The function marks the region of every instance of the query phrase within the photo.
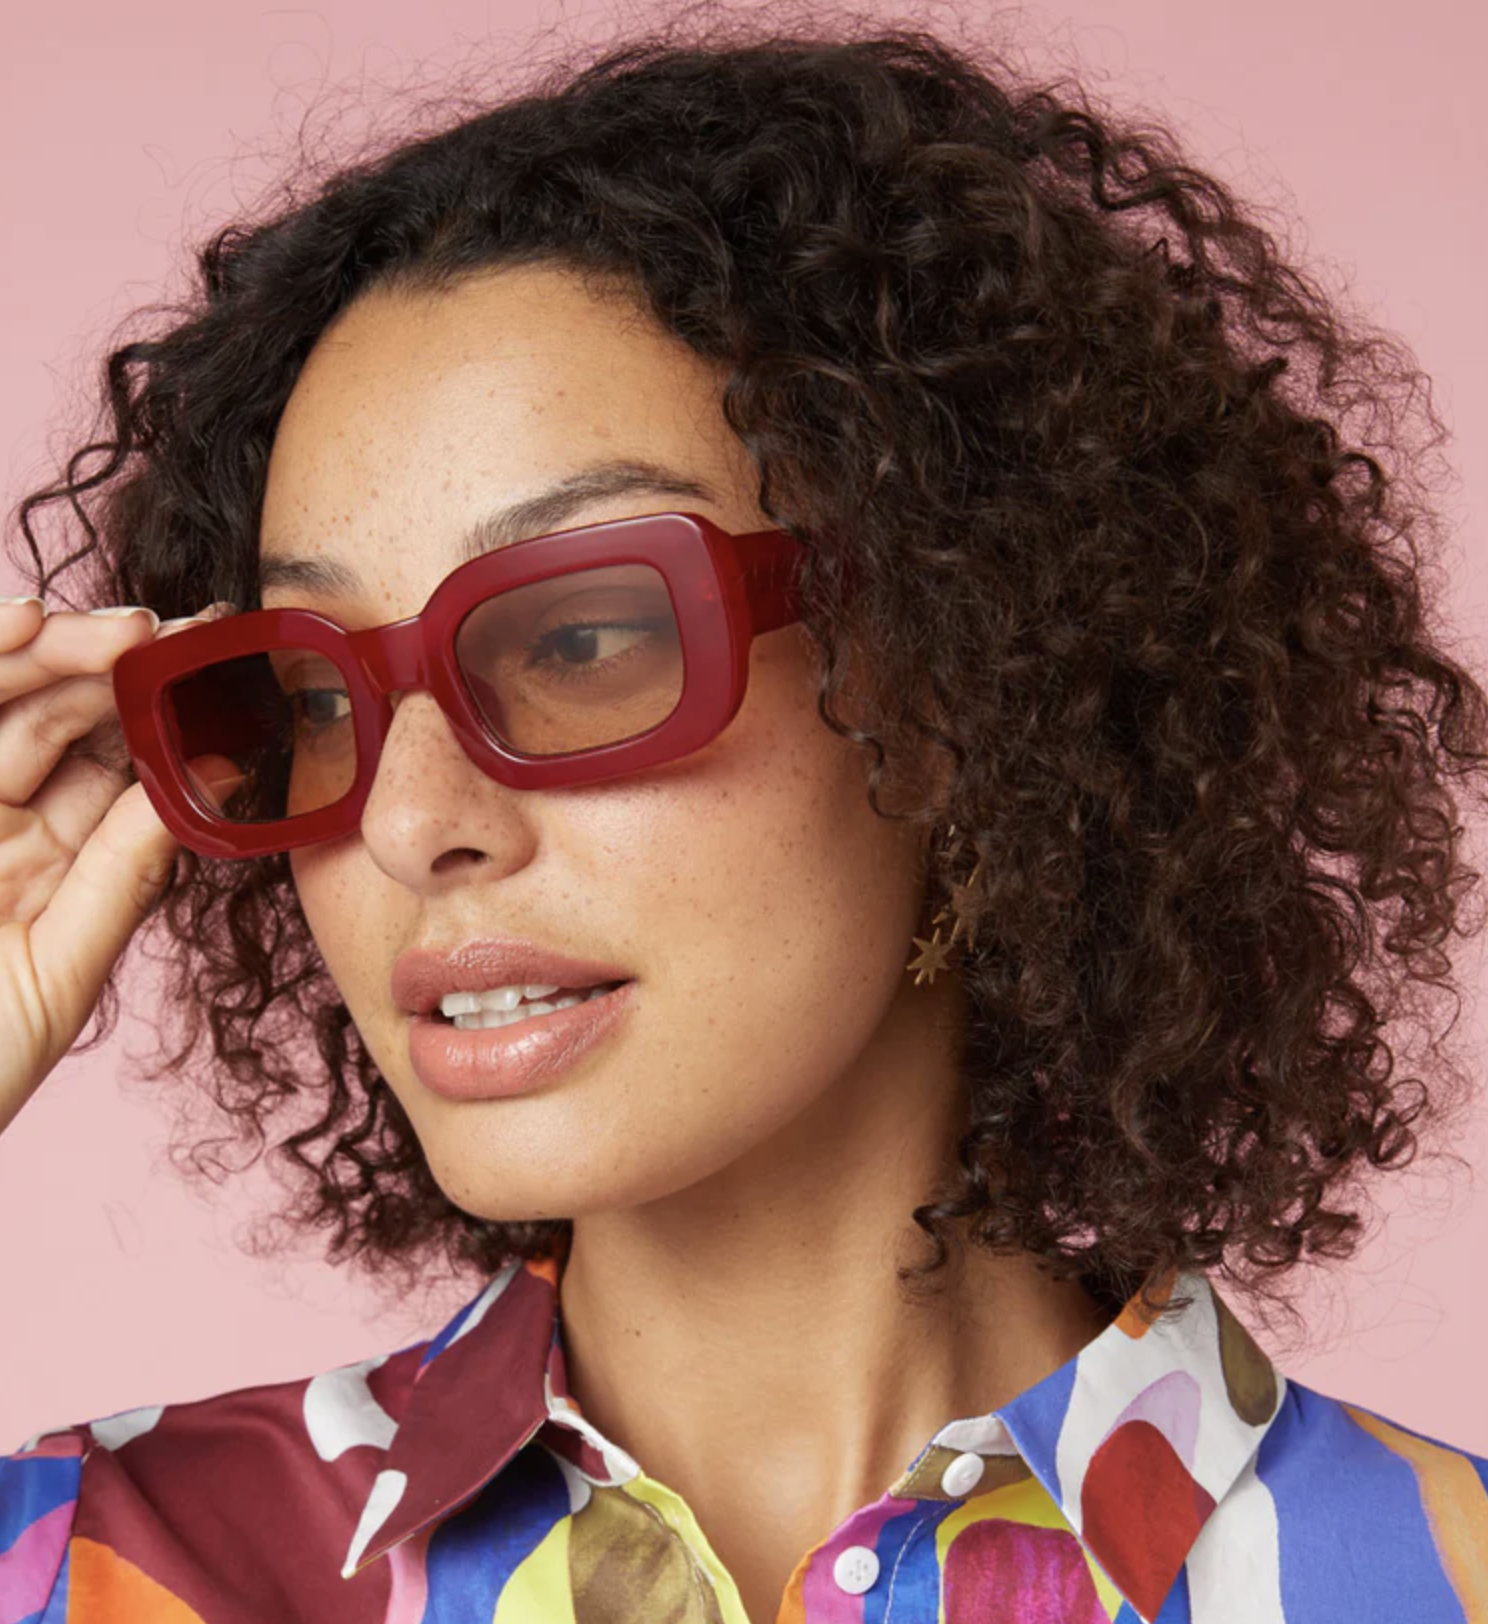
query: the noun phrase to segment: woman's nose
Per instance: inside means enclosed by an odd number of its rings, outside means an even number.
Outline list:
[[[473,865],[494,863],[504,870],[520,867],[530,853],[530,832],[519,812],[519,794],[491,778],[469,758],[436,700],[426,691],[392,695],[393,713],[361,820],[361,835],[371,857],[386,874],[417,891],[442,886]]]

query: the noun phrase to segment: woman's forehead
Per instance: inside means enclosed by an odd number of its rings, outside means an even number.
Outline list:
[[[438,292],[380,291],[348,310],[316,347],[282,416],[270,460],[260,527],[260,554],[284,586],[313,584],[295,561],[319,560],[341,574],[409,575],[412,595],[429,588],[428,569],[454,568],[482,537],[481,548],[591,519],[680,508],[703,512],[734,531],[759,527],[754,464],[721,415],[721,387],[711,364],[613,298],[599,298],[571,271],[526,266]]]
[[[612,280],[601,283],[563,266],[544,264],[493,269],[446,287],[386,285],[365,293],[345,309],[317,341],[300,374],[290,402],[303,408],[305,397],[356,389],[371,380],[396,377],[406,385],[437,384],[471,371],[480,389],[532,396],[530,404],[541,410],[611,396],[638,376],[666,375],[673,388],[713,393],[723,381],[714,366],[662,327],[627,288]]]

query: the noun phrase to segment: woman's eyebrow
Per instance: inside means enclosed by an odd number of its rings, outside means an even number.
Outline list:
[[[461,540],[454,563],[462,564],[508,544],[561,528],[565,520],[590,503],[620,495],[648,492],[718,503],[722,500],[712,486],[656,463],[626,459],[593,464],[569,474],[533,495],[496,511],[477,522]],[[353,596],[362,588],[360,577],[352,567],[336,559],[270,554],[260,557],[258,571],[260,595],[271,587],[293,587],[304,591]]]

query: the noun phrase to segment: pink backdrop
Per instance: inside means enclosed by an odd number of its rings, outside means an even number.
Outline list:
[[[181,249],[258,192],[280,147],[326,83],[354,94],[468,62],[472,41],[504,56],[561,13],[519,0],[325,0],[312,10],[203,6],[196,0],[63,0],[49,7],[8,7],[0,32],[0,192],[6,224],[0,347],[0,475],[6,508],[38,479],[91,384],[91,366],[115,320],[156,293]],[[1052,52],[1099,74],[1111,93],[1176,122],[1199,160],[1303,222],[1293,239],[1417,349],[1456,437],[1458,548],[1449,563],[1454,621],[1475,649],[1488,619],[1481,514],[1488,502],[1488,328],[1482,296],[1484,133],[1475,108],[1488,41],[1484,9],[1443,0],[1361,9],[1342,0],[1255,0],[1247,8],[1150,0],[1071,0],[1059,11],[1024,5],[1016,30],[1036,63]],[[0,1449],[45,1426],[306,1372],[410,1341],[448,1306],[448,1296],[392,1306],[309,1256],[255,1261],[237,1243],[269,1196],[264,1183],[193,1195],[166,1163],[167,1104],[124,1073],[146,1038],[128,1022],[108,1049],[64,1064],[0,1144],[0,1300],[10,1304],[0,1370]],[[1436,1435],[1488,1454],[1488,1394],[1482,1381],[1488,1200],[1467,1178],[1429,1170],[1396,1179],[1371,1242],[1349,1269],[1309,1287],[1307,1344],[1268,1344],[1291,1376]],[[1488,1164],[1488,1122],[1481,1113],[1458,1149],[1477,1166]],[[1471,994],[1485,981],[1476,942],[1461,961]],[[604,32],[606,13],[589,10],[569,27]],[[0,592],[17,590],[0,566]]]

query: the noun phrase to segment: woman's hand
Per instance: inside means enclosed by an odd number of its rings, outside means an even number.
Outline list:
[[[131,783],[112,692],[112,666],[125,650],[220,612],[224,605],[157,628],[150,610],[46,613],[33,599],[0,603],[0,1131],[7,1125],[77,1039],[95,1007],[104,982],[167,879],[178,843],[158,818],[140,783]],[[205,758],[227,769],[225,758]]]

